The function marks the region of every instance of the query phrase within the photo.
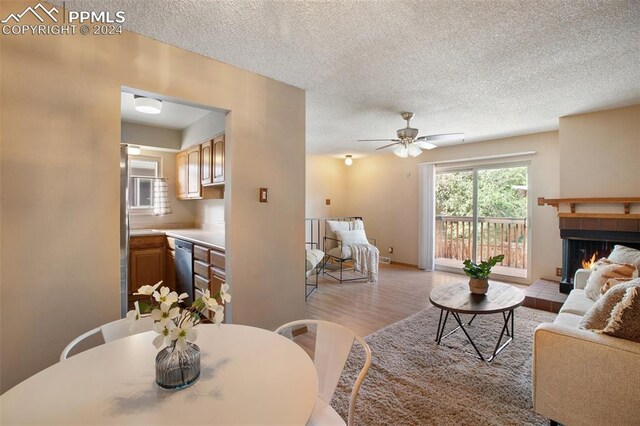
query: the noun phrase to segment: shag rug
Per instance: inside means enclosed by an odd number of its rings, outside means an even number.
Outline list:
[[[548,421],[532,412],[531,385],[533,331],[541,322],[553,322],[556,314],[522,307],[515,310],[515,339],[489,364],[480,361],[461,330],[442,340],[441,346],[436,345],[435,336],[440,310],[431,307],[365,337],[372,351],[372,364],[357,396],[355,423],[360,425],[546,425]],[[350,391],[364,361],[364,353],[356,344],[346,365],[331,404],[343,418],[347,420]],[[478,315],[468,330],[482,353],[488,357],[492,352],[504,322],[501,314]],[[450,314],[445,333],[454,328],[455,321]],[[471,317],[461,316],[467,322]]]

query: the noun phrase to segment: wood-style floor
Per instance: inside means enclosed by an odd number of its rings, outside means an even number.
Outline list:
[[[337,282],[326,276],[320,276],[318,289],[311,294],[306,303],[306,318],[325,320],[341,324],[363,337],[430,306],[429,298],[430,290],[442,284],[469,280],[463,275],[441,272],[427,272],[411,267],[392,264],[393,265],[380,265],[378,283]]]

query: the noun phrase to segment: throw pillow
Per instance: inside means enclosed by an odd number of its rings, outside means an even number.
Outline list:
[[[610,319],[607,325],[602,331],[602,333],[616,337],[630,340],[636,342],[640,342],[640,286],[632,286],[626,289],[624,296],[620,302],[614,307],[611,313]]]
[[[640,269],[640,250],[638,250],[621,245],[615,245],[613,250],[608,257],[608,259],[616,263],[627,263],[636,265],[636,267]]]
[[[585,296],[596,302],[602,293],[602,288],[610,278],[618,279],[625,278],[634,278],[638,277],[638,271],[635,265],[631,264],[623,264],[613,263],[609,260],[605,259],[600,259],[594,266],[591,273],[588,278],[585,288]]]
[[[362,220],[358,219],[357,219],[350,222],[351,223],[350,230],[364,230],[364,224]]]
[[[351,229],[351,221],[341,221],[327,220],[326,222],[325,237],[333,239],[337,239],[336,230],[347,230]],[[333,248],[337,247],[337,242],[330,240],[326,240],[325,247],[325,251],[328,251]]]
[[[595,303],[591,307],[584,315],[580,323],[579,327],[587,330],[599,332],[605,329],[609,323],[611,318],[611,314],[616,305],[622,301],[628,289],[634,287],[640,287],[640,280],[635,280],[615,286],[608,291]]]
[[[339,230],[335,232],[338,240],[342,241],[343,247],[355,244],[369,244],[364,230]]]
[[[612,287],[619,284],[631,281],[634,278],[623,278],[615,279],[617,278],[612,278],[608,280],[607,281],[601,290],[601,294],[603,294],[607,291]]]

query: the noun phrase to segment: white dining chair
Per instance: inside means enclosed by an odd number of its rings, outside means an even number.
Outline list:
[[[103,325],[86,332],[71,341],[63,350],[60,357],[60,361],[66,360],[70,351],[81,342],[89,337],[101,332],[105,344],[106,343],[128,336],[152,330],[153,328],[153,319],[149,316],[142,317],[133,324],[131,324],[124,319],[120,319]]]
[[[317,372],[319,383],[318,395],[314,409],[306,426],[345,425],[344,421],[330,405],[331,400],[354,342],[358,342],[364,350],[366,357],[365,363],[357,377],[352,390],[350,398],[348,416],[348,426],[354,426],[355,403],[360,386],[368,371],[371,364],[371,351],[364,339],[342,325],[320,320],[299,320],[282,325],[275,332],[292,339],[292,330],[297,327],[308,326],[315,327],[315,348],[313,360]]]

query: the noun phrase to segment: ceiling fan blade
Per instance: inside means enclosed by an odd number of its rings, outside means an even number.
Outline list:
[[[416,139],[418,141],[463,141],[465,137],[465,133],[453,133],[449,134],[439,134],[422,136]]]
[[[417,146],[423,149],[429,150],[432,149],[437,148],[437,145],[427,142],[423,140],[416,140],[415,143]]]
[[[356,140],[359,142],[379,142],[388,141],[392,141],[396,142],[400,140],[396,139],[369,139],[367,140]]]
[[[380,150],[386,148],[396,145],[400,144],[400,142],[394,142],[394,143],[383,146],[376,149],[376,150]]]

